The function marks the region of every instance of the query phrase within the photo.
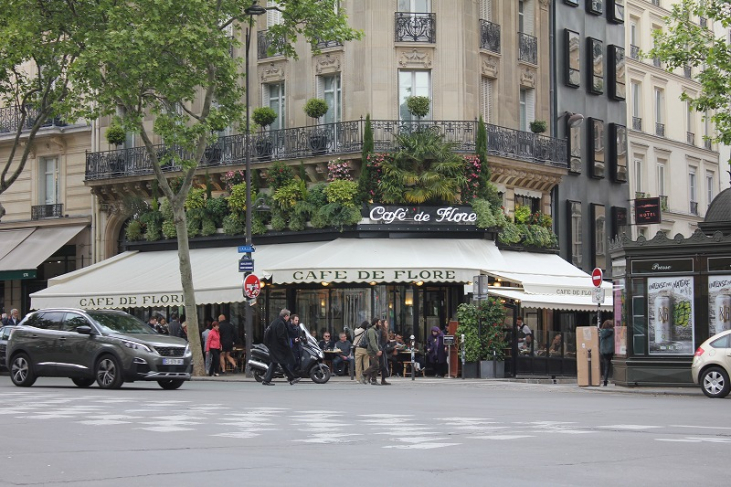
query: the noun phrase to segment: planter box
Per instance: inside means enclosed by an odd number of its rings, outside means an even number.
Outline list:
[[[505,361],[479,361],[480,369],[480,378],[486,379],[491,378],[504,378],[505,374],[504,371]],[[477,362],[466,362],[464,368],[464,378],[477,378]]]

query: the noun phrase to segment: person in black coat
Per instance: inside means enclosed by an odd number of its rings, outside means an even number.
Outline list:
[[[291,369],[294,363],[294,359],[290,345],[289,338],[288,323],[291,313],[286,309],[282,309],[277,317],[269,326],[270,328],[268,332],[265,331],[265,344],[269,350],[270,363],[262,382],[263,385],[274,385],[271,382],[278,363],[280,365],[291,385],[296,384],[300,379],[295,377]]]
[[[221,374],[224,374],[226,369],[226,361],[231,364],[233,372],[236,373],[237,367],[236,361],[233,357],[232,354],[235,342],[235,330],[232,324],[227,320],[225,315],[221,314],[219,317],[219,329],[222,346],[222,350],[220,358],[220,366]]]
[[[288,325],[288,330],[290,342],[294,358],[294,363],[293,370],[297,370],[300,369],[301,361],[301,329],[299,325],[299,316],[295,314],[291,316]]]

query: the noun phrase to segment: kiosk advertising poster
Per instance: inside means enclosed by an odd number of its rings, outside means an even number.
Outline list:
[[[683,277],[647,278],[648,289],[649,321],[648,325],[649,345],[649,353],[657,355],[663,354],[686,355],[692,355],[694,351],[693,345],[694,341],[693,276]]]
[[[731,329],[731,276],[708,276],[708,283],[709,309],[709,332],[710,336],[714,335],[723,331]]]
[[[625,309],[625,295],[623,282],[615,281],[614,298],[613,302],[614,310],[614,324],[615,354],[625,356],[627,352],[626,338],[627,332],[626,334],[627,327],[623,325],[623,320]]]

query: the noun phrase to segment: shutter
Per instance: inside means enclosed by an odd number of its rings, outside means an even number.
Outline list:
[[[482,81],[482,90],[481,111],[483,119],[487,123],[492,123],[493,115],[493,104],[494,80],[483,76]]]
[[[526,89],[526,125],[529,126],[531,122],[535,121],[535,89]]]
[[[534,28],[534,23],[535,7],[534,9],[535,1],[533,0],[525,0],[524,5],[524,34],[535,35]]]
[[[270,26],[281,24],[283,23],[282,18],[282,13],[277,10],[267,10],[267,28],[272,27]],[[272,0],[268,0],[267,5],[269,7],[274,7],[283,8],[276,1]]]
[[[324,99],[324,77],[322,76],[317,76],[316,79],[316,98],[323,99]]]
[[[485,20],[492,21],[492,0],[481,0],[480,5],[480,18]]]

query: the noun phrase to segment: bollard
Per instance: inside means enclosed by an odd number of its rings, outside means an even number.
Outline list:
[[[592,356],[591,354],[592,350],[588,348],[588,386],[592,386],[593,385],[592,380]]]
[[[410,338],[411,342],[411,381],[415,380],[415,336],[411,334]]]
[[[465,336],[463,333],[461,336],[461,352],[462,372],[462,377],[463,381],[465,379],[464,372],[465,363],[466,359],[465,340]]]

